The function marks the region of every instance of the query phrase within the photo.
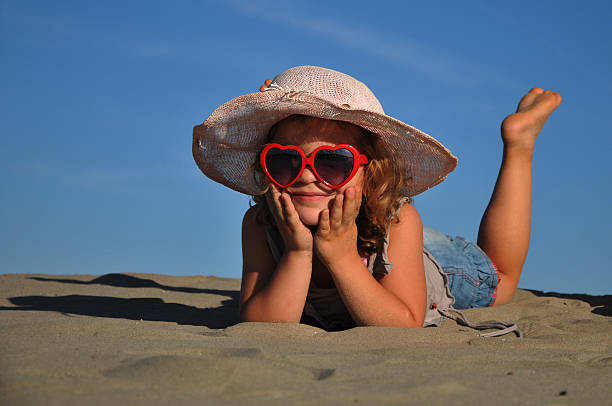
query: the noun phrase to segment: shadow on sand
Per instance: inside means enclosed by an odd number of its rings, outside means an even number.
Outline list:
[[[592,307],[591,312],[595,314],[611,317],[612,315],[612,295],[593,296],[584,294],[567,294],[552,292],[547,292],[525,289],[539,297],[551,297],[583,301],[587,303]]]
[[[83,281],[71,279],[35,277],[29,278],[39,281],[91,285],[99,284],[117,287],[134,288],[157,288],[168,291],[201,294],[213,294],[229,297],[223,301],[221,306],[214,308],[202,308],[176,303],[167,303],[159,298],[124,298],[101,296],[79,295],[55,296],[26,296],[9,298],[10,302],[19,307],[0,307],[0,310],[35,311],[54,311],[66,314],[73,314],[100,317],[120,318],[132,320],[160,321],[173,322],[186,325],[206,326],[212,329],[220,329],[236,324],[238,311],[239,291],[229,290],[202,289],[186,287],[177,287],[162,285],[152,280],[121,274],[107,274],[89,281]]]
[[[176,303],[167,303],[159,298],[125,298],[102,296],[80,295],[52,296],[27,296],[8,298],[15,307],[0,306],[0,310],[25,311],[52,311],[69,314],[137,320],[174,322],[178,324],[200,326],[205,326],[212,329],[222,329],[237,323],[239,290],[224,290],[169,286],[160,284],[152,280],[123,274],[106,274],[89,281],[61,278],[30,277],[29,279],[45,282],[65,283],[83,285],[103,285],[127,288],[155,288],[167,291],[198,294],[213,294],[227,297],[218,308],[202,308]],[[584,294],[566,294],[533,290],[527,290],[539,297],[551,297],[583,301],[591,305],[591,313],[612,317],[612,295],[593,296]]]

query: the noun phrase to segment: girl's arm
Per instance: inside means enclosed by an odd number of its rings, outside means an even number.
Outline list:
[[[360,325],[411,327],[422,327],[424,321],[426,306],[426,287],[422,251],[422,224],[417,212],[411,205],[404,205],[400,211],[399,222],[391,225],[389,239],[388,256],[393,265],[393,271],[377,281],[370,273],[356,251],[356,238],[341,248],[342,241],[350,241],[353,237],[344,239],[347,233],[357,233],[353,229],[354,221],[338,220],[338,212],[346,212],[348,218],[357,215],[360,199],[351,197],[351,192],[347,191],[346,203],[333,206],[329,220],[323,219],[322,237],[315,238],[315,248],[321,259],[328,268],[334,280],[336,286],[347,308],[355,322]]]
[[[391,225],[389,235],[388,258],[393,265],[392,272],[378,279],[379,283],[388,291],[400,299],[410,310],[416,323],[415,327],[423,327],[427,303],[427,290],[423,259],[423,228],[420,216],[415,208],[411,204],[406,204],[400,209],[399,222]]]
[[[282,216],[284,226],[289,228],[296,226],[293,231],[299,231],[297,236],[289,237],[291,230],[281,229],[286,247],[285,251],[277,265],[274,260],[267,245],[265,228],[256,222],[254,208],[249,209],[244,217],[242,230],[243,268],[239,314],[239,321],[288,322],[299,322],[304,308],[312,271],[312,237],[310,231],[301,224],[294,223],[300,219],[288,200],[281,197],[280,193],[274,191],[268,201],[269,205],[277,205],[271,210],[280,209],[280,213],[275,212],[277,223],[282,220],[277,216]],[[304,227],[303,231],[299,226]]]

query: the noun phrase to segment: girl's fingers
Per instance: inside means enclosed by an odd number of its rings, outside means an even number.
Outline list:
[[[269,207],[273,215],[278,222],[284,222],[283,209],[281,203],[281,194],[276,187],[272,185],[269,191],[266,195],[266,199]]]
[[[354,213],[354,217],[356,218],[359,214],[361,208],[363,197],[362,191],[361,187],[357,188],[356,187],[356,191],[355,196],[356,194]]]
[[[355,187],[350,187],[345,192],[345,199],[343,213],[343,218],[342,220],[343,224],[348,225],[353,222],[354,222],[359,212],[361,204],[361,191]]]
[[[330,225],[333,229],[341,226],[343,218],[343,214],[344,196],[342,193],[338,193],[336,196],[332,205],[330,219]]]
[[[317,230],[317,234],[322,235],[326,235],[329,233],[330,229],[330,212],[327,208],[320,213],[319,224]]]
[[[353,215],[355,202],[355,189],[351,187],[346,190],[345,193],[346,198],[345,201],[343,213],[344,213],[343,220],[343,224],[348,224],[351,220]]]
[[[281,197],[283,205],[283,211],[286,222],[292,225],[296,224],[301,221],[297,212],[292,202],[290,195],[287,193],[282,193]]]
[[[269,191],[266,195],[266,198],[269,205],[271,209],[280,209],[280,200],[279,202],[280,193],[276,187],[272,185],[271,184]]]

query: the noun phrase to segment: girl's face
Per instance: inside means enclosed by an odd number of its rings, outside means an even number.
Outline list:
[[[333,146],[341,144],[349,144],[354,146],[362,153],[360,142],[363,136],[361,129],[355,125],[317,118],[291,117],[277,124],[276,133],[271,141],[284,145],[296,145],[304,151],[305,155],[309,156],[317,148],[324,145]],[[363,165],[359,168],[357,174],[345,185],[337,189],[330,188],[316,178],[308,165],[297,180],[291,185],[285,189],[290,195],[294,206],[302,222],[308,226],[314,226],[318,224],[321,211],[331,208],[331,204],[336,194],[343,193],[348,187],[358,187],[362,189],[364,180]]]

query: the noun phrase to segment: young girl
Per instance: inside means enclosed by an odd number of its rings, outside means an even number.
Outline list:
[[[203,124],[194,128],[193,156],[204,174],[237,191],[252,194],[255,204],[244,215],[242,240],[243,264],[239,321],[304,322],[332,330],[361,326],[416,327],[440,323],[433,314],[448,316],[444,309],[480,307],[505,304],[515,292],[529,245],[531,200],[531,166],[535,140],[548,116],[562,102],[559,94],[535,87],[521,99],[517,111],[502,122],[503,157],[498,179],[480,225],[477,245],[458,237],[452,238],[423,226],[418,213],[408,201],[413,196],[441,182],[456,166],[457,159],[436,140],[419,130],[386,115],[372,92],[362,83],[343,73],[308,65],[287,70],[261,87],[261,92],[238,97],[218,108]]]

